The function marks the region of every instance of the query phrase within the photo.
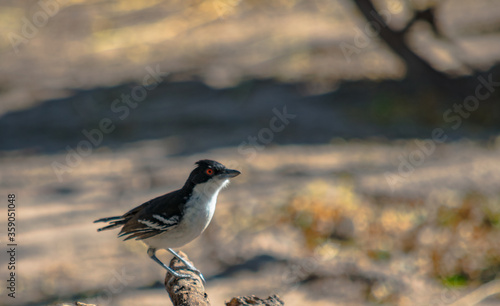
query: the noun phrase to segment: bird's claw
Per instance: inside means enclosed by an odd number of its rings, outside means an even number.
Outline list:
[[[176,278],[187,278],[196,279],[193,275],[187,274],[182,274],[175,271],[169,271],[172,276]],[[203,275],[200,271],[196,269],[193,269],[187,268],[191,271],[197,274],[202,281],[205,286],[206,282],[206,281]],[[175,278],[171,278],[169,282],[173,280]]]
[[[205,286],[206,282],[206,281],[203,275],[199,270],[195,268],[193,269],[189,268],[189,270],[195,273],[199,276]]]

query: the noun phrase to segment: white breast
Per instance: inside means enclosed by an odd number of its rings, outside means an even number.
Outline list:
[[[215,212],[217,197],[221,189],[229,183],[229,180],[216,181],[213,180],[203,184],[199,184],[194,188],[189,201],[187,202],[184,210],[184,214],[179,225],[171,230],[149,239],[146,243],[151,246],[157,248],[173,248],[180,247],[190,242],[199,236],[208,226]]]
[[[192,228],[193,234],[197,233],[196,237],[203,232],[209,224],[214,214],[216,207],[217,197],[221,189],[229,183],[228,179],[221,181],[211,181],[202,184],[198,184],[193,190],[190,201],[186,203],[186,205],[182,222],[187,226]]]

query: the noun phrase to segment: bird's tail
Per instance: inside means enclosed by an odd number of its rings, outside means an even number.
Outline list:
[[[128,221],[121,216],[114,216],[116,217],[112,217],[102,218],[94,221],[94,223],[105,222],[109,222],[110,224],[97,230],[99,232],[101,231],[113,229],[121,226],[127,222]]]

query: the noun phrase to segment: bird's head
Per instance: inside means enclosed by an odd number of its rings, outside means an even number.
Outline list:
[[[221,188],[228,184],[230,178],[232,178],[240,174],[240,171],[226,168],[224,165],[216,161],[210,160],[201,160],[196,163],[197,167],[192,171],[189,177],[187,182],[188,184],[197,185],[207,183],[206,185],[216,189],[220,189]]]

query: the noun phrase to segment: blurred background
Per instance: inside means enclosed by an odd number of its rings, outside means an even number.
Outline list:
[[[210,158],[243,172],[220,196],[214,220],[203,236],[182,249],[208,279],[207,291],[214,306],[234,296],[279,294],[288,305],[449,305],[467,297],[465,304],[496,305],[500,302],[500,35],[500,3],[495,0],[273,0],[191,0],[177,1],[87,0],[57,0],[25,1],[3,0],[0,7],[0,186],[4,204],[13,192],[17,199],[18,277],[16,299],[8,298],[6,286],[0,286],[1,305],[58,305],[78,301],[103,305],[163,305],[171,303],[162,283],[165,273],[147,257],[143,244],[116,239],[116,232],[97,233],[94,219],[120,214],[156,196],[181,187],[197,160]],[[6,205],[1,206],[0,242],[6,239]],[[7,277],[7,256],[1,250],[0,275]],[[166,262],[171,257],[162,250],[158,255]]]

